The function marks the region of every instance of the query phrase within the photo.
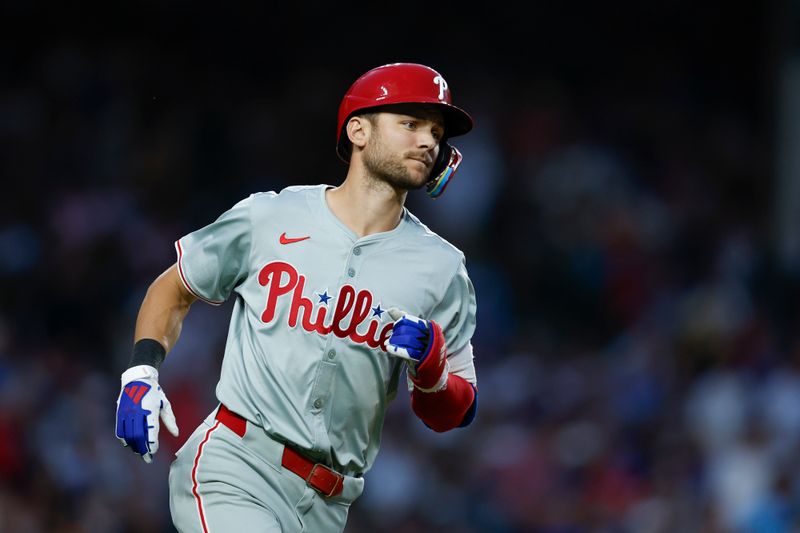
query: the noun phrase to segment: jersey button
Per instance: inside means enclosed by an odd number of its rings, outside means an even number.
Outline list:
[[[323,401],[319,398],[314,401],[313,406],[318,409],[322,407],[323,403]]]
[[[353,254],[357,256],[361,254],[361,249],[358,247],[357,247],[353,250]]]
[[[335,358],[336,354],[335,350],[332,349],[328,351],[327,355],[328,359],[332,359],[331,360]]]
[[[350,277],[354,277],[355,275],[355,270],[352,268],[351,267],[348,271],[348,276]]]

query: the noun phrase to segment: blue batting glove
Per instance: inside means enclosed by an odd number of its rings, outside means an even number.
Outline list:
[[[430,352],[431,340],[431,329],[430,322],[421,318],[406,314],[395,308],[391,308],[387,311],[395,322],[391,336],[386,345],[388,353],[404,359],[416,365],[421,364]]]
[[[159,446],[158,438],[159,432],[159,417],[171,434],[177,437],[179,433],[171,405],[158,383],[158,370],[150,365],[139,365],[128,369],[122,375],[122,389],[117,400],[117,413],[116,436],[124,446],[130,446],[133,451],[141,456],[146,463],[150,463]]]

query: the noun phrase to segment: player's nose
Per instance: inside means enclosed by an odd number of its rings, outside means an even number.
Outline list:
[[[421,128],[417,133],[417,144],[420,149],[430,150],[438,145],[438,138],[431,129]]]

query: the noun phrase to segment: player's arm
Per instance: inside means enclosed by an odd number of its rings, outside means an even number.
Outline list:
[[[464,378],[451,372],[447,356],[447,348],[443,332],[438,323],[408,315],[396,309],[390,309],[390,316],[395,320],[392,335],[387,344],[387,352],[408,361],[409,377],[413,385],[411,394],[412,408],[416,415],[429,427],[435,431],[442,432],[468,425],[474,417],[477,405],[477,389]]]
[[[188,312],[191,304],[198,299],[186,288],[181,280],[176,263],[159,276],[150,286],[141,305],[136,323],[135,334],[135,342],[145,339],[151,339],[156,341],[164,347],[165,356],[174,346],[180,334],[183,321]]]
[[[477,386],[474,380],[474,367],[472,363],[472,347],[470,343],[458,352],[447,356],[447,377],[441,389],[432,391],[425,391],[415,385],[411,392],[411,403],[413,412],[428,426],[437,431],[445,431],[458,427],[465,427],[472,423],[477,412],[478,396]],[[456,369],[458,365],[457,360],[463,360],[465,355],[470,359],[469,364],[472,371],[466,374],[472,374],[471,378],[461,373]]]
[[[173,265],[163,273],[150,285],[140,308],[136,323],[134,348],[129,367],[122,375],[122,387],[117,402],[117,417],[116,436],[124,446],[128,446],[149,463],[158,448],[159,418],[173,435],[178,436],[178,429],[170,403],[158,383],[158,370],[166,355],[174,346],[180,334],[183,321],[196,297],[184,286],[179,276],[177,266]]]

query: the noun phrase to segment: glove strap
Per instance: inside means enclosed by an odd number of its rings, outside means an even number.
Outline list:
[[[414,371],[411,376],[411,380],[417,388],[421,390],[434,392],[444,386],[443,381],[446,383],[448,372],[445,341],[441,327],[434,321],[429,321],[431,338],[427,353],[422,362],[415,366]]]
[[[449,365],[449,361],[445,359],[444,369],[437,383],[431,388],[424,388],[418,385],[412,378],[412,383],[414,383],[414,387],[421,392],[426,393],[433,393],[442,391],[446,389],[447,387],[450,366]]]
[[[137,365],[139,366],[134,366],[128,369],[121,375],[121,379],[123,386],[132,381],[144,379],[152,379],[158,382],[158,370],[154,367],[147,365]]]

